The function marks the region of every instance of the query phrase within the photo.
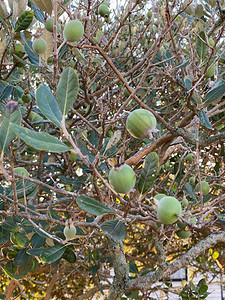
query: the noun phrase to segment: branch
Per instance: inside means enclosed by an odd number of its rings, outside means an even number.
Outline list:
[[[192,247],[190,250],[168,266],[166,266],[139,278],[135,279],[126,283],[125,292],[129,292],[137,290],[148,290],[151,285],[160,280],[166,279],[173,274],[182,268],[189,266],[202,252],[214,246],[220,242],[225,242],[225,231],[220,231],[220,232],[212,234],[203,240],[199,242],[196,246]]]

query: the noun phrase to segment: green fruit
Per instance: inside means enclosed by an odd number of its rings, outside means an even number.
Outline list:
[[[77,153],[73,152],[72,151],[69,155],[69,157],[70,161],[75,162],[76,162],[77,158]]]
[[[133,137],[138,138],[142,138],[149,137],[152,131],[154,131],[156,127],[156,119],[154,115],[149,111],[144,109],[137,109],[132,112],[129,115],[126,121],[126,126],[128,131]]]
[[[113,131],[111,129],[107,131],[106,134],[107,137],[112,137],[113,135]]]
[[[105,1],[101,4],[103,4],[109,7],[109,2]]]
[[[50,32],[53,32],[54,20],[55,19],[50,17],[48,18],[47,19],[45,25],[46,30]],[[60,27],[58,23],[57,24],[57,29],[59,32],[60,28]]]
[[[211,38],[209,38],[208,42],[211,47],[213,47],[215,45],[215,41]]]
[[[46,51],[47,47],[47,44],[45,40],[46,39],[40,38],[36,39],[33,42],[33,48],[36,53],[40,55],[41,54],[42,54]]]
[[[205,181],[201,181],[202,192],[203,196],[207,195],[209,193],[210,189],[210,188],[209,184]],[[195,188],[198,193],[200,191],[200,187],[199,182],[196,186],[196,188]]]
[[[164,197],[159,201],[157,209],[157,217],[160,222],[164,224],[171,224],[175,223],[178,219],[182,212],[181,205],[179,201],[175,198],[170,196],[165,196],[167,197]]]
[[[194,176],[189,178],[189,183],[191,184],[195,184],[196,178]]]
[[[29,172],[23,167],[16,167],[18,168],[14,168],[14,174],[20,175],[24,175],[25,177],[29,177]]]
[[[187,230],[180,230],[176,232],[177,236],[183,239],[188,238],[191,236],[191,232],[189,230],[185,231]]]
[[[98,13],[103,17],[108,17],[110,13],[109,7],[107,5],[103,4],[101,4],[98,8]]]
[[[147,13],[147,18],[150,19],[152,18],[152,13],[153,12],[149,11]]]
[[[22,96],[22,100],[24,103],[28,103],[32,100],[32,96],[29,94],[23,94]]]
[[[64,231],[63,232],[65,236],[67,241],[72,240],[76,237],[76,228],[73,224],[69,224],[64,227]]]
[[[207,71],[205,75],[207,78],[212,78],[210,77],[214,76],[216,68],[216,64],[213,64]]]
[[[42,121],[43,119],[40,115],[35,112],[31,111],[28,118],[32,123]]]
[[[18,67],[17,69],[19,74],[23,75],[24,73],[24,69],[22,67]]]
[[[193,153],[189,153],[186,157],[185,159],[189,162],[193,162],[194,158],[194,157]]]
[[[186,197],[185,196],[182,200],[182,205],[184,208],[187,207],[189,202],[188,201]]]
[[[10,53],[11,55],[15,54],[20,57],[21,57],[23,56],[25,52],[24,47],[22,44],[18,43],[16,43],[13,48],[13,45],[10,49]]]
[[[83,36],[84,32],[84,27],[82,23],[78,20],[71,20],[73,21],[69,21],[66,25],[63,32],[64,39],[69,42],[75,42],[77,41]]]
[[[165,194],[158,194],[154,196],[154,199],[158,200],[158,201],[162,199],[163,197],[167,197],[166,196]]]
[[[71,192],[73,191],[72,185],[66,185],[65,190]]]
[[[196,217],[192,217],[191,219],[190,217],[190,222],[195,225],[197,222],[197,218]]]
[[[134,187],[136,182],[136,177],[135,173],[132,168],[128,165],[125,164],[119,167],[116,167],[110,170],[109,175],[109,180],[110,184],[114,189],[117,193],[126,194],[130,192]]]

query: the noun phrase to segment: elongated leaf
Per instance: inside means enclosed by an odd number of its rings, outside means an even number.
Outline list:
[[[18,274],[22,276],[26,276],[27,274],[31,272],[34,264],[34,261],[32,257],[29,257],[25,264],[23,264],[19,265],[18,270]]]
[[[40,85],[36,93],[36,98],[37,104],[40,110],[44,116],[57,126],[60,127],[61,127],[62,115],[57,102],[55,98],[52,93],[48,87],[44,85]]]
[[[52,33],[48,31],[45,29],[44,29],[42,34],[42,38],[44,38],[46,42],[47,46],[46,50],[45,51],[42,55],[42,56],[44,59],[47,65],[47,60],[52,53],[53,51],[53,37]]]
[[[197,198],[193,191],[193,189],[191,185],[192,184],[187,183],[184,185],[185,189],[190,196],[196,201],[197,201]]]
[[[1,265],[0,265],[8,276],[14,279],[18,280],[23,278],[23,276],[19,275],[15,272],[17,272],[17,267],[15,266],[14,265],[12,261],[9,261],[5,266]]]
[[[10,236],[9,232],[5,230],[0,226],[0,244],[4,244],[8,242],[10,237]]]
[[[203,60],[207,54],[207,49],[208,51],[207,45],[202,41],[206,41],[206,36],[204,31],[201,31],[199,34],[199,35],[201,38],[201,39],[197,37],[196,42],[196,51],[200,59]]]
[[[7,99],[11,94],[13,90],[13,86],[11,85],[7,85],[1,93],[0,100]]]
[[[71,149],[69,147],[65,145],[62,141],[58,140],[56,137],[52,136],[47,133],[43,132],[35,132],[26,128],[11,123],[11,127],[19,138],[23,140],[27,145],[32,147],[38,150],[42,151],[59,152],[63,152],[68,151]]]
[[[204,111],[199,111],[199,118],[203,126],[209,129],[212,129],[212,127],[208,117]]]
[[[15,25],[15,31],[18,32],[24,30],[28,28],[32,22],[33,18],[33,14],[34,15],[32,11],[26,11],[22,13],[19,17]]]
[[[31,182],[25,181],[24,185],[25,187],[26,197],[29,198],[29,195],[39,186],[36,184]],[[19,199],[24,197],[23,185],[23,181],[22,180],[18,180],[16,183],[16,187],[17,197]],[[13,187],[11,186],[8,191],[7,196],[12,199],[13,199],[14,192],[13,191]]]
[[[76,256],[73,250],[69,248],[66,248],[66,250],[63,255],[62,258],[71,263],[75,263],[76,261]]]
[[[224,95],[225,91],[225,84],[223,83],[219,85],[215,85],[207,94],[205,98],[205,103],[209,103],[215,100],[219,99]]]
[[[21,265],[26,263],[29,257],[30,256],[26,253],[26,249],[22,249],[20,250],[19,250],[14,260],[14,264],[17,265]]]
[[[78,206],[83,210],[91,214],[96,215],[109,214],[113,214],[113,211],[105,205],[104,204],[99,202],[93,198],[89,197],[85,195],[80,195],[76,200]]]
[[[78,78],[76,73],[73,68],[68,67],[70,68],[65,69],[62,74],[60,78],[59,85],[58,83],[56,94],[56,99],[59,105],[59,107],[64,117],[66,115],[72,106],[77,97],[79,85]]]
[[[35,248],[31,249],[28,249],[26,252],[30,255],[36,256],[40,256],[46,249],[47,248]]]
[[[8,147],[10,143],[16,136],[16,135],[10,126],[10,122],[11,124],[14,123],[20,125],[22,117],[21,114],[20,109],[19,109],[17,110],[16,110],[10,114],[5,114],[3,121],[0,128],[0,151],[5,152],[5,151]]]
[[[144,168],[142,169],[138,183],[138,189],[141,194],[143,194],[149,190],[154,183],[159,173],[159,160],[158,156],[156,152],[152,152],[146,156],[144,164]]]
[[[41,254],[41,258],[44,262],[48,263],[52,263],[56,261],[61,258],[64,253],[66,249],[66,246],[64,245],[58,245],[48,248],[46,248],[44,252]]]
[[[118,220],[108,220],[101,224],[100,226],[103,232],[109,234],[113,239],[117,240],[121,240],[125,239],[126,235],[126,228],[122,222]]]

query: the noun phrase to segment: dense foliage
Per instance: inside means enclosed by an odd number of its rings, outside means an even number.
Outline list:
[[[1,300],[15,296],[21,299],[90,299],[104,295],[102,299],[149,299],[155,291],[173,292],[183,299],[203,299],[207,297],[207,281],[203,280],[195,285],[191,282],[179,289],[174,289],[168,277],[183,268],[192,267],[192,277],[199,271],[207,280],[207,274],[220,275],[225,269],[224,247],[225,239],[224,186],[225,94],[224,70],[225,56],[224,52],[225,2],[216,0],[186,1],[176,0],[128,1],[122,4],[88,0],[81,1],[53,0],[11,0],[0,2],[0,191]],[[126,125],[127,118],[131,111],[142,108],[150,112],[153,119],[148,120],[148,113]],[[79,32],[73,35],[74,26],[79,26]],[[108,176],[112,168],[111,183]],[[117,194],[123,190],[128,194]]]

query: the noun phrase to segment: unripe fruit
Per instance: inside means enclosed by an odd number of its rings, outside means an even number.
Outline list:
[[[152,15],[152,13],[153,12],[149,11],[147,13],[147,18],[150,19],[151,19]]]
[[[188,238],[191,236],[191,232],[189,230],[185,231],[187,230],[180,230],[176,232],[177,236],[183,239]]]
[[[190,222],[195,225],[197,222],[197,218],[196,217],[192,217],[191,219],[190,217]]]
[[[105,1],[101,4],[103,4],[109,7],[109,2]]]
[[[41,121],[44,119],[42,117],[35,112],[31,111],[28,117],[28,118],[32,123]]]
[[[46,30],[50,32],[53,32],[54,20],[55,19],[50,17],[48,18],[47,19],[45,25]],[[60,27],[58,23],[57,24],[57,29],[59,32],[60,28]]]
[[[101,4],[98,8],[98,13],[103,17],[108,17],[110,13],[109,7],[107,5],[103,4]]]
[[[182,205],[184,208],[188,206],[188,201],[186,197],[185,196],[182,200]]]
[[[127,98],[129,97],[131,93],[128,91],[126,87],[125,87],[123,91],[124,96]]]
[[[194,158],[194,157],[193,153],[189,153],[186,157],[185,159],[189,162],[193,162]]]
[[[25,103],[29,103],[32,99],[31,95],[29,94],[23,94],[22,97],[22,101]]]
[[[160,222],[164,224],[171,224],[175,223],[178,219],[179,216],[181,215],[182,211],[180,202],[175,198],[170,196],[165,196],[167,197],[164,197],[159,201],[157,209],[157,217]]]
[[[137,109],[130,113],[126,121],[126,126],[128,131],[133,137],[141,139],[142,138],[149,137],[151,134],[151,132],[154,132],[156,128],[156,119],[154,115],[149,111],[144,109]]]
[[[77,153],[73,152],[72,151],[69,155],[69,157],[70,161],[75,162],[76,162],[77,158]]]
[[[14,168],[14,174],[23,175],[26,177],[29,177],[29,172],[23,167],[16,167],[18,168]]]
[[[109,175],[109,180],[110,184],[114,189],[117,193],[126,194],[130,192],[134,187],[136,182],[136,177],[135,173],[132,168],[128,165],[125,164],[119,167],[116,167],[110,170]]]
[[[189,178],[189,183],[191,184],[195,184],[196,178],[194,176]]]
[[[201,181],[202,193],[204,196],[208,194],[210,189],[210,188],[209,184],[205,181]],[[196,191],[199,192],[200,190],[200,186],[199,182],[196,186]]]
[[[65,236],[67,241],[72,240],[76,237],[76,228],[73,224],[72,222],[67,221],[67,223],[66,224],[63,232]]]
[[[64,39],[68,41],[69,42],[75,42],[77,41],[83,36],[84,32],[84,27],[82,23],[78,20],[71,20],[73,21],[69,21],[66,25],[63,32]]]
[[[46,51],[47,47],[47,44],[45,40],[46,39],[40,38],[36,39],[33,42],[33,48],[36,53],[40,55],[41,54],[42,54]]]
[[[162,199],[163,197],[167,197],[166,196],[165,194],[158,194],[154,196],[154,199],[158,200],[158,201]]]
[[[211,38],[210,37],[208,41],[210,46],[213,47],[215,45],[215,41]]]
[[[216,66],[214,63],[207,71],[205,75],[207,78],[212,78],[210,77],[214,76],[216,68]]]

